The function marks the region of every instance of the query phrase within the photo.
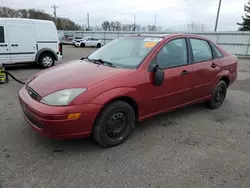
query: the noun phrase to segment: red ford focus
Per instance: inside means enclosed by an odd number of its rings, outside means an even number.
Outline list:
[[[199,36],[175,34],[177,35],[135,35],[116,39],[85,58],[56,66],[41,72],[29,79],[26,84],[19,92],[20,101],[24,116],[33,129],[46,136],[59,139],[66,139],[93,136],[97,142],[106,147],[114,146],[123,142],[129,135],[136,123],[152,116],[189,105],[205,101],[211,109],[220,107],[226,96],[227,89],[237,78],[237,58],[227,53],[210,40]]]

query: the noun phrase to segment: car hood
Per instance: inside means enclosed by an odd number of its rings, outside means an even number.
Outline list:
[[[68,63],[61,64],[51,68],[43,71],[39,73],[33,78],[30,79],[33,80],[27,84],[42,97],[54,92],[65,89],[74,88],[88,88],[94,85],[124,73],[132,71],[131,69],[124,69],[114,68],[106,66],[100,65],[80,60],[75,60],[77,61],[72,61]]]

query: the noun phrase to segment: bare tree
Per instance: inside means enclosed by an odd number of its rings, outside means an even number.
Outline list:
[[[105,21],[102,23],[102,27],[104,31],[110,31],[111,23],[110,25],[109,21]]]

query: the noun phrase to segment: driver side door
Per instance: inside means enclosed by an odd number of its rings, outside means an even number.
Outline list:
[[[156,55],[152,61],[149,66],[153,66],[157,63],[164,71],[164,80],[161,86],[157,86],[153,85],[153,81],[154,73],[150,72],[146,72],[146,77],[148,81],[148,91],[147,91],[149,102],[149,106],[148,110],[149,114],[157,114],[166,111],[174,109],[185,105],[192,101],[192,90],[194,77],[194,73],[193,66],[189,59],[189,52],[186,38],[178,38],[170,41],[166,43]]]

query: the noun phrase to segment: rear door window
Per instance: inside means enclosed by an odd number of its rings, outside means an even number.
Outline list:
[[[4,27],[2,26],[0,26],[0,43],[5,43],[5,38],[4,31]]]
[[[211,48],[209,44],[206,40],[198,39],[190,39],[191,44],[192,48],[193,55],[194,59],[194,63],[198,62],[207,61],[212,59],[212,53]]]

